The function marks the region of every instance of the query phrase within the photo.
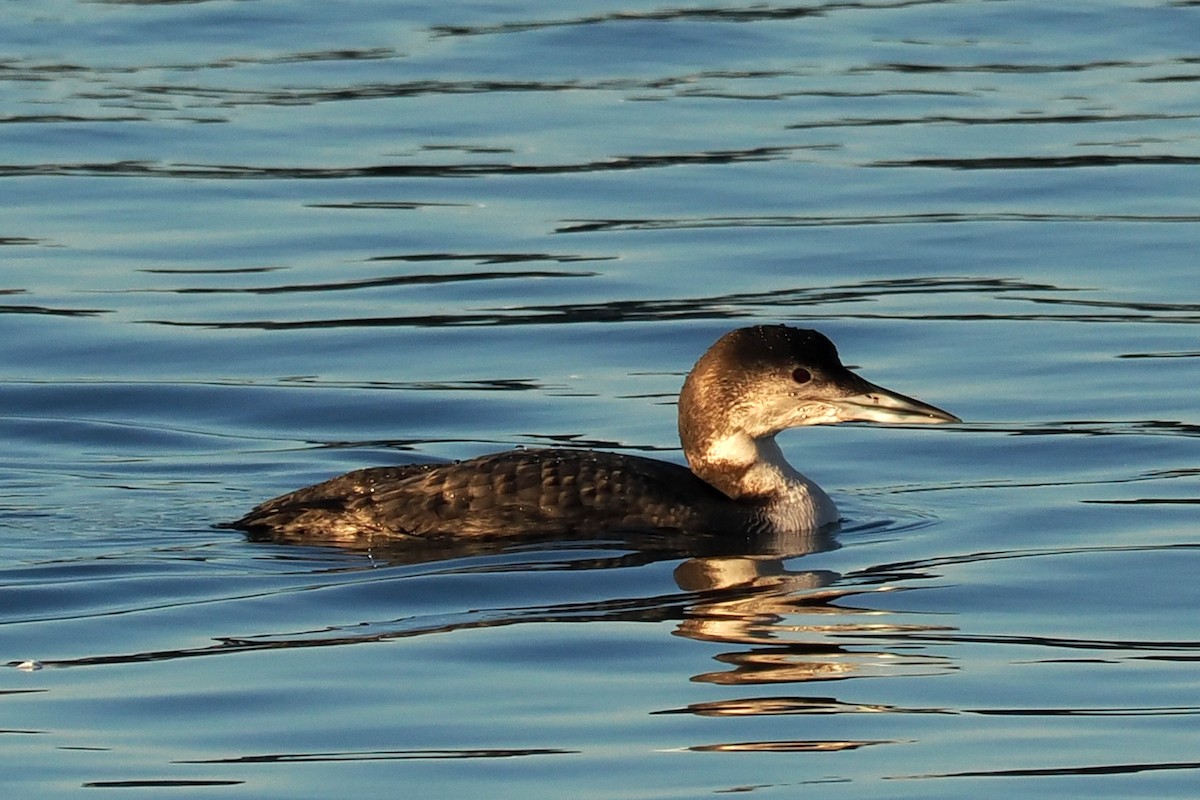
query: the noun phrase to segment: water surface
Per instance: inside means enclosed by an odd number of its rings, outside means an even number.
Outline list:
[[[278,2],[86,2],[6,3],[0,51],[0,333],[7,343],[0,373],[0,662],[5,784],[29,796],[69,796],[84,790],[194,797],[436,796],[693,798],[735,792],[777,797],[1193,797],[1197,771],[1197,380],[1200,13],[1192,3],[862,2],[792,5],[433,4]],[[679,461],[673,397],[693,360],[724,331],[743,324],[780,321],[822,329],[867,378],[954,411],[965,424],[933,428],[823,427],[780,437],[790,459],[834,494],[847,519],[833,535],[723,547],[658,538],[413,553],[273,545],[213,527],[272,495],[360,466],[460,458],[515,446],[596,446]]]

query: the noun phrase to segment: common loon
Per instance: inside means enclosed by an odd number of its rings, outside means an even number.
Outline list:
[[[841,365],[834,343],[817,331],[766,325],[738,329],[725,334],[700,358],[685,380],[678,401],[678,433],[690,468],[649,458],[606,452],[564,449],[521,449],[450,463],[360,469],[267,501],[227,526],[275,540],[362,544],[372,541],[427,541],[498,537],[592,534],[606,531],[667,529],[687,533],[794,533],[817,530],[839,521],[839,512],[826,492],[787,463],[774,437],[786,428],[851,421],[894,423],[936,423],[960,421],[950,413],[867,382]]]

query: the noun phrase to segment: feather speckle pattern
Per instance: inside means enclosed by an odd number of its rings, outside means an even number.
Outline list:
[[[578,534],[617,529],[694,529],[712,524],[743,522],[758,512],[753,507],[736,505],[683,466],[642,457],[595,451],[555,449],[532,449],[503,452],[456,463],[360,469],[268,501],[228,526],[278,539],[310,540],[318,537],[331,542],[354,543],[370,537],[433,539],[444,536],[498,537],[518,532],[532,534]]]

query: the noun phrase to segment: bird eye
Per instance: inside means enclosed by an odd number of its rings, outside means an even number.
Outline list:
[[[793,370],[792,375],[793,381],[798,384],[804,384],[809,382],[812,378],[811,372],[804,368],[800,367]]]

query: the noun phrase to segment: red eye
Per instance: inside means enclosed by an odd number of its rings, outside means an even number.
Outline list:
[[[804,384],[808,382],[812,379],[812,375],[810,371],[802,367],[800,368],[796,368],[792,373],[792,378],[795,383],[800,384]]]

